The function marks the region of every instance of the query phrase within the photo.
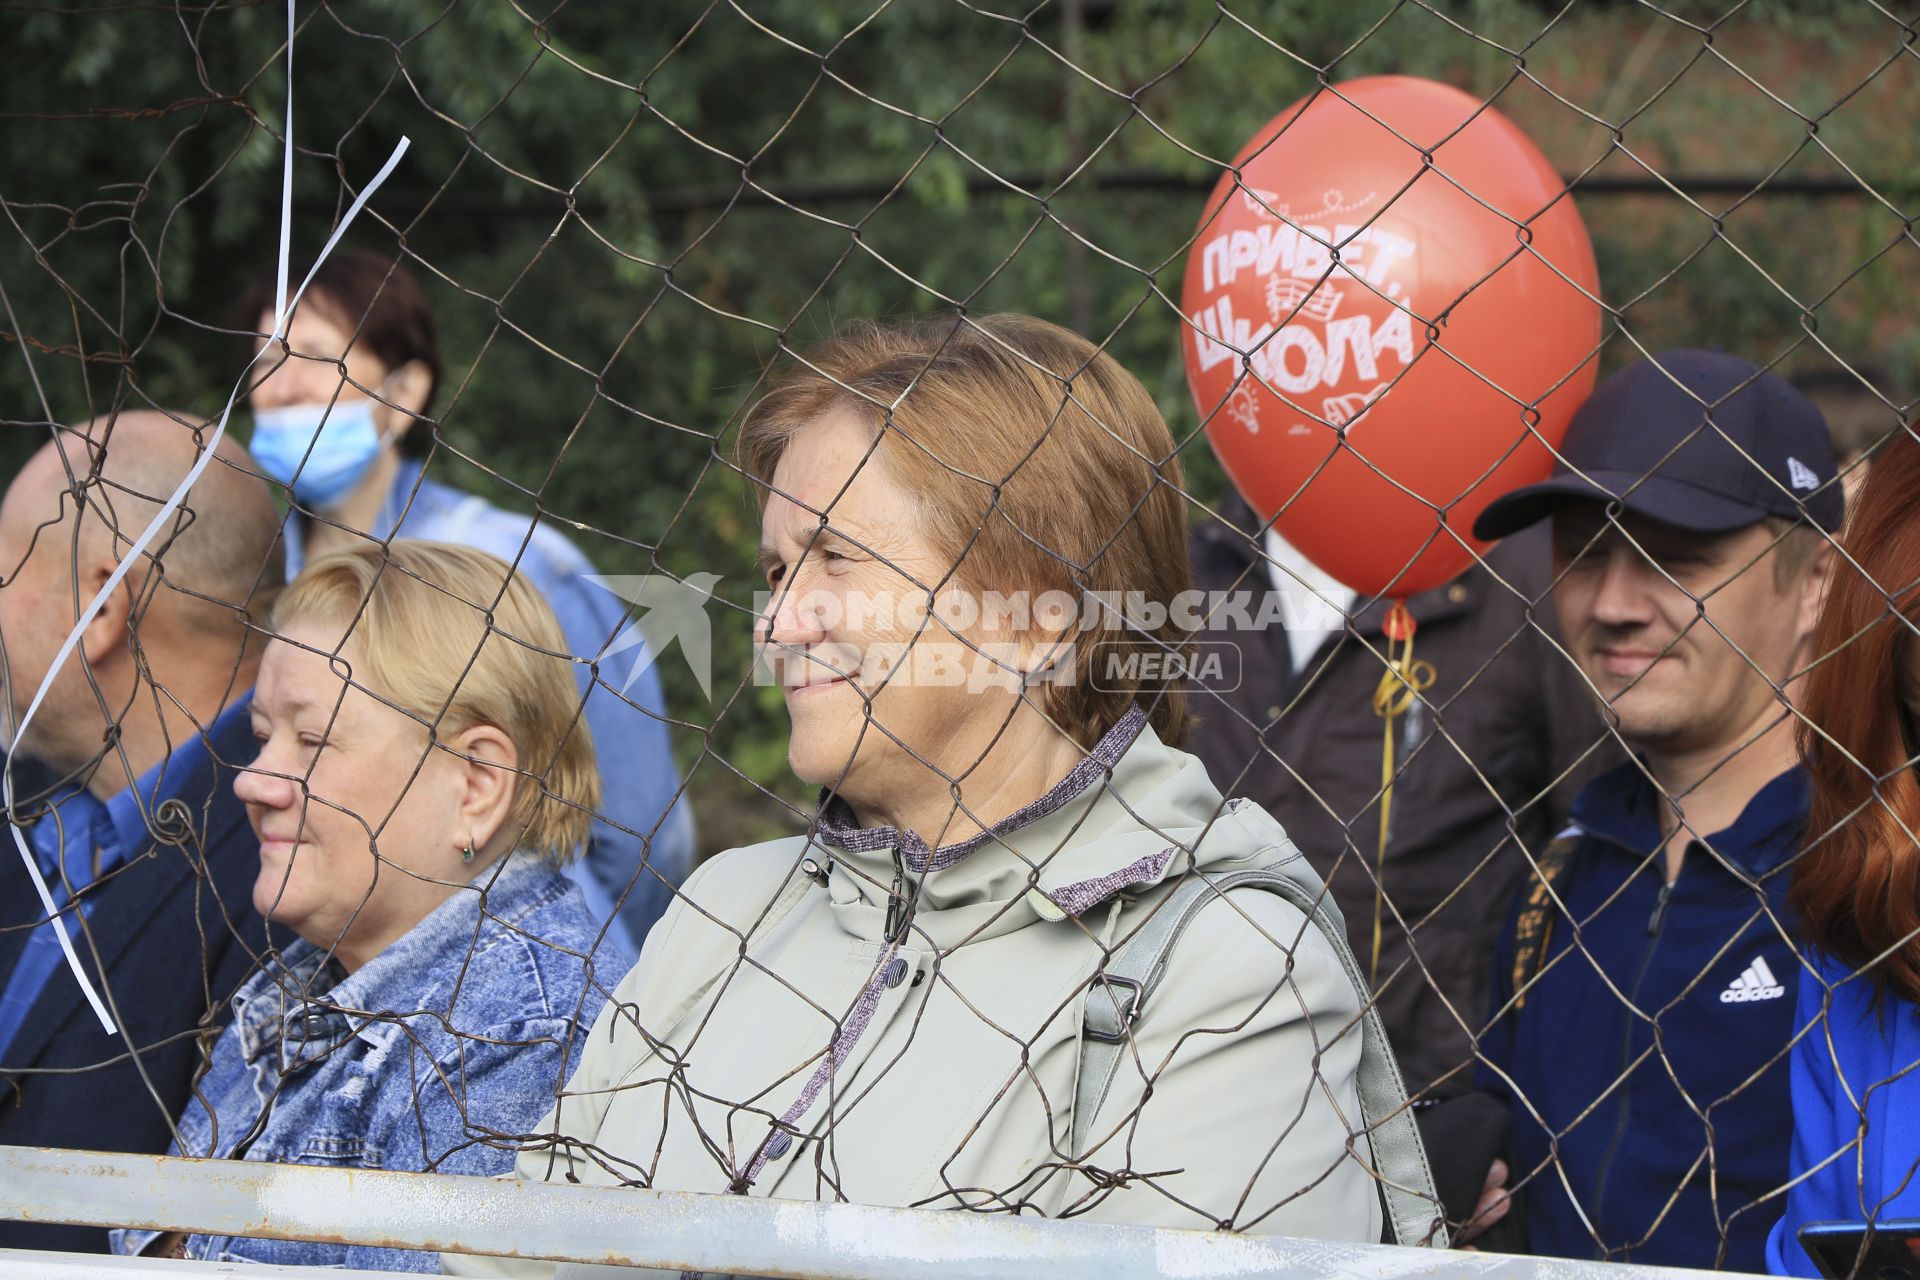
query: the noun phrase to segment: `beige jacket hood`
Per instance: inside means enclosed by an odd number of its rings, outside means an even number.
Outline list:
[[[1084,1004],[1096,971],[1182,879],[1273,866],[1317,897],[1325,889],[1277,824],[1254,804],[1224,801],[1196,758],[1162,744],[1136,708],[1047,796],[976,839],[931,850],[909,833],[851,827],[844,805],[828,802],[813,833],[723,853],[697,870],[602,1013],[567,1090],[537,1131],[565,1139],[521,1154],[518,1177],[871,1204],[1084,1216],[1103,1221],[1375,1241],[1382,1226],[1355,1082],[1361,1055],[1360,1001],[1333,946],[1299,909],[1274,892],[1243,888],[1212,897],[1170,952],[1164,974],[1138,1015],[1112,1087],[1088,1128],[1090,1152],[1070,1150]],[[448,1257],[452,1274],[554,1276],[554,1265]],[[633,1276],[633,1271],[561,1266],[560,1277]]]

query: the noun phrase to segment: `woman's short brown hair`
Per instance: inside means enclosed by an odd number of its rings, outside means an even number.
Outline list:
[[[427,726],[438,741],[480,723],[504,732],[517,749],[519,778],[509,822],[520,847],[562,864],[584,845],[601,794],[594,749],[561,628],[542,593],[497,557],[465,546],[398,538],[389,544],[363,544],[315,559],[279,597],[272,615],[276,632],[305,621],[347,629],[364,661],[353,680]]]
[[[1164,741],[1184,741],[1188,715],[1181,680],[1141,677],[1148,668],[1125,660],[1127,653],[1185,653],[1187,637],[1173,619],[1173,599],[1190,587],[1180,466],[1172,436],[1147,389],[1115,360],[1076,333],[1028,316],[998,315],[855,325],[804,355],[748,413],[738,444],[738,460],[764,506],[776,467],[794,431],[837,409],[866,417],[881,440],[878,455],[923,506],[933,544],[952,557],[962,584],[987,591],[1070,592],[1077,601],[1114,592],[1145,604],[1135,615],[1158,625],[1130,625],[1078,635],[1070,678],[1033,686],[1038,708],[1083,746],[1092,746],[1137,700]],[[1096,652],[1108,670],[1094,681]]]

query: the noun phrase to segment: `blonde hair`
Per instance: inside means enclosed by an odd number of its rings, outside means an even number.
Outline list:
[[[879,454],[924,511],[932,543],[955,561],[955,578],[975,588],[998,591],[1135,593],[1151,605],[1168,606],[1190,585],[1180,467],[1171,434],[1146,388],[1114,360],[1078,334],[1029,316],[999,315],[854,326],[811,351],[749,411],[738,442],[738,462],[764,508],[774,471],[794,432],[833,410],[848,409],[869,421],[879,438]],[[1091,746],[1138,701],[1163,741],[1178,745],[1189,725],[1184,693],[1178,680],[1092,679],[1096,654],[1186,652],[1187,636],[1165,607],[1160,626],[1093,633],[1074,644],[1072,679],[1034,685],[1033,695],[1042,712],[1083,746]],[[1136,673],[1140,666],[1122,661],[1109,669]]]
[[[516,746],[519,774],[509,821],[520,835],[516,845],[562,865],[584,844],[601,794],[594,749],[560,625],[540,591],[494,555],[463,546],[399,538],[386,545],[366,544],[315,559],[284,592],[273,609],[274,630],[315,621],[348,629],[363,659],[354,681],[420,721],[439,741],[478,724],[501,730]]]

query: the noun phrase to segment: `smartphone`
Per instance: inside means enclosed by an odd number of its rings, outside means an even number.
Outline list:
[[[1920,1280],[1920,1219],[1901,1219],[1872,1224],[1855,1221],[1812,1222],[1799,1229],[1798,1240],[1827,1280]]]

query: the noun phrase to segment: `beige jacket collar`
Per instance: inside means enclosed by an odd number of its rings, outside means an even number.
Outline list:
[[[1001,935],[1035,922],[1079,917],[1122,890],[1149,886],[1185,870],[1192,855],[1202,869],[1210,861],[1204,841],[1225,804],[1197,759],[1164,746],[1138,706],[1131,708],[1066,777],[1037,801],[968,840],[931,849],[916,835],[889,827],[857,828],[848,805],[833,796],[824,799],[814,837],[829,861],[825,869],[834,917],[850,935],[869,941],[887,940],[890,920],[918,944],[944,950]]]

